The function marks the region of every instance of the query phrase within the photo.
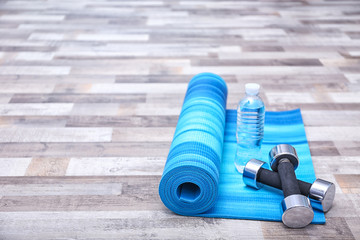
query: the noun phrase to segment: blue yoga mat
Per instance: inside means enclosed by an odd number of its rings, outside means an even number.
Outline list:
[[[188,86],[183,105],[160,183],[159,190],[160,197],[165,206],[177,214],[192,216],[280,221],[282,216],[281,203],[284,194],[279,190],[265,186],[260,191],[245,186],[242,180],[242,176],[235,170],[234,161],[236,146],[236,110],[226,110],[227,88],[225,81],[217,75],[210,73],[201,73],[192,78]],[[296,148],[300,162],[296,172],[297,177],[304,181],[312,182],[316,180],[300,110],[277,112],[266,112],[265,119],[265,132],[262,147],[262,160],[268,162],[268,151],[276,145],[283,143],[290,144]],[[323,213],[314,209],[314,218],[312,223],[322,224],[326,222]]]

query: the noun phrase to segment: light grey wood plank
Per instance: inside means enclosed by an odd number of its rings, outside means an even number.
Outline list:
[[[27,168],[31,161],[31,158],[0,158],[0,166],[1,164],[0,172],[0,176],[24,176],[25,173]]]
[[[64,34],[60,33],[31,33],[28,39],[31,40],[49,41],[53,41],[62,40],[64,38]]]
[[[56,85],[49,83],[51,84],[46,83],[40,84],[24,83],[26,84],[20,83],[3,83],[2,85],[1,83],[0,93],[50,93],[54,90],[55,86]]]
[[[112,135],[112,128],[5,128],[7,129],[0,128],[0,143],[21,142],[110,142]]]
[[[9,102],[13,96],[12,94],[1,94],[0,97],[0,104],[5,104]]]
[[[49,103],[47,104],[0,104],[0,116],[10,116],[33,115],[46,115],[50,116],[63,115],[69,114],[73,107],[73,103]]]
[[[0,19],[6,21],[40,21],[49,22],[56,21],[60,21],[64,20],[65,16],[63,15],[40,15],[36,14],[30,15],[20,14],[16,14],[18,15],[4,15],[0,16]]]
[[[66,75],[70,73],[70,71],[71,67],[62,66],[57,67],[53,66],[0,66],[0,75],[9,75],[13,74],[22,75]]]
[[[324,140],[345,141],[357,141],[360,137],[360,127],[344,127],[340,126],[328,127],[329,126],[313,127],[310,126],[305,129],[306,131],[307,139],[310,141]]]
[[[79,142],[75,144],[70,142],[58,143],[38,143],[4,143],[0,144],[0,152],[2,156],[7,158],[28,157],[120,157],[166,157],[170,147],[170,143],[166,142],[145,142],[141,143],[121,142],[110,143],[106,142],[99,142],[85,143]]]
[[[114,75],[126,75],[131,74],[138,75],[149,74],[149,68],[146,66],[133,66],[129,65],[127,66],[121,66],[116,68],[114,67],[100,67],[94,66],[90,68],[88,67],[72,67],[71,74],[88,74],[92,75],[93,74]]]
[[[246,37],[250,37],[269,36],[286,36],[287,34],[287,32],[280,28],[271,28],[267,27],[269,28],[245,28],[229,29],[227,32],[227,34],[232,35],[240,35]],[[256,19],[259,19],[260,17],[261,16],[257,16]],[[248,19],[252,17],[251,16],[247,16]],[[268,20],[269,16],[268,16],[264,18],[267,18]],[[276,17],[274,16],[274,18],[278,18]]]
[[[119,109],[119,104],[113,103],[75,103],[71,113],[69,114],[78,116],[80,115],[95,116],[111,116],[118,115]]]
[[[49,84],[51,83],[63,85],[70,84],[81,84],[104,83],[114,83],[116,76],[94,75],[83,75],[0,75],[0,83],[13,83],[17,84],[21,83],[26,84],[30,83],[37,84],[42,84],[45,82]]]
[[[129,115],[142,116],[150,116],[154,115],[163,116],[177,116],[179,115],[181,111],[181,107],[179,105],[176,107],[170,103],[171,104],[167,103],[161,102],[163,103],[155,103],[137,104],[136,108],[132,108],[132,110],[125,107],[122,107],[120,111],[119,110],[119,115]],[[178,92],[178,89],[174,89],[174,91],[177,90]]]
[[[344,74],[345,76],[349,81],[350,82],[356,84],[360,82],[360,74]]]
[[[347,93],[341,92],[331,92],[327,94],[331,97],[330,98],[335,102],[342,103],[347,103],[351,102],[360,103],[360,91],[356,91],[358,92],[345,92]]]
[[[301,59],[312,59],[321,58],[325,59],[328,58],[339,59],[343,59],[343,58],[338,52],[332,51],[316,51],[316,49],[313,51],[297,51],[275,52],[243,52],[242,54],[238,54],[230,52],[219,54],[219,58],[222,59],[284,59],[288,58],[296,59],[300,58]]]
[[[288,91],[286,92],[265,92],[265,95],[270,104],[275,104],[280,102],[283,103],[315,103],[316,101],[313,96],[312,93],[308,92],[302,92]]]
[[[185,93],[187,88],[187,84],[183,83],[154,83],[140,84],[134,83],[136,84],[126,83],[123,83],[119,84],[93,84],[91,88],[90,92],[95,93]]]
[[[3,47],[27,47],[32,50],[36,49],[36,47],[41,47],[48,46],[49,44],[49,42],[43,41],[24,41],[20,39],[4,38],[5,39],[0,39],[0,46]],[[33,48],[30,48],[31,47]]]
[[[335,172],[338,174],[356,174],[358,173],[358,169],[357,167],[360,163],[360,159],[357,158],[353,156],[313,156],[312,158],[314,163],[317,167],[317,172],[322,173],[326,173]]]
[[[113,35],[108,34],[104,35],[106,34],[99,35],[101,34],[79,34],[76,38],[77,40],[84,41],[129,41],[133,41],[137,42],[137,41],[141,42],[150,40],[149,39],[149,36],[145,34],[111,34]]]
[[[317,111],[311,111],[303,110],[301,111],[304,124],[307,126],[328,126],[330,121],[332,126],[360,126],[360,113],[356,111],[328,111],[324,110],[320,113]]]
[[[347,225],[348,225],[353,235],[357,240],[360,239],[360,228],[358,227],[360,223],[360,219],[358,218],[352,218],[348,217],[350,218],[346,218]]]
[[[178,120],[178,115],[171,116],[167,115],[163,116],[159,115],[153,116],[155,115],[148,115],[130,116],[124,114],[124,116],[73,116],[68,118],[66,125],[68,127],[86,127],[84,126],[93,127],[115,127],[113,128],[122,127],[171,127],[175,128]],[[18,125],[15,118],[14,122]]]
[[[86,49],[82,51],[77,50],[70,47],[61,47],[59,52],[55,52],[55,58],[74,59],[85,58],[95,59],[104,58],[102,59],[111,58],[120,58],[143,57],[165,57],[169,58],[182,57],[187,57],[191,56],[196,57],[203,56],[207,56],[208,52],[204,49],[192,49],[190,50],[185,48],[174,50],[170,49],[166,51],[160,49],[148,48],[144,49],[140,46],[136,49],[130,50],[128,46],[112,47],[109,43],[107,48],[101,47],[97,47],[100,49]]]
[[[95,2],[91,2],[88,4],[92,7],[105,7],[105,6],[110,8],[113,7],[124,7],[122,6],[129,7],[140,7],[144,6],[151,7],[155,7],[164,5],[164,1],[156,1],[150,0],[152,1],[136,2],[130,1],[112,2],[99,2],[101,3],[94,1]]]
[[[355,57],[360,57],[360,51],[349,51],[350,56]]]
[[[0,116],[0,126],[5,128],[6,127],[24,127],[22,128],[29,127],[64,127],[67,123],[66,121],[67,117],[61,116],[44,116],[40,115],[36,116],[30,116],[18,115],[16,116]]]
[[[342,218],[345,214],[347,218],[348,217],[357,217],[359,216],[359,212],[358,210],[359,206],[354,203],[354,200],[358,199],[358,194],[348,194],[350,193],[345,194],[339,191],[337,191],[331,210],[326,214],[326,217],[331,220],[331,219],[338,218]]]
[[[159,176],[162,174],[163,166],[165,162],[166,158],[136,157],[120,157],[118,158],[71,158],[66,172],[66,176],[107,176],[116,175],[120,176],[143,175],[155,175]]]
[[[48,61],[52,60],[54,55],[53,53],[43,52],[19,52],[16,57],[15,59],[17,60],[24,61]]]
[[[83,184],[70,183],[66,184],[29,184],[19,185],[21,184],[13,185],[7,185],[3,186],[2,190],[2,196],[46,196],[69,195],[121,195],[122,191],[122,184],[118,183],[104,183],[98,184],[94,183],[90,184]]]
[[[164,141],[171,142],[172,140],[175,129],[171,127],[170,128],[160,127],[153,128],[151,127],[137,127],[135,128],[127,127],[125,128],[114,128],[113,132],[112,141],[115,142],[119,141],[122,142],[159,142]]]
[[[185,74],[195,74],[208,71],[220,74],[234,74],[239,76],[244,75],[252,74],[256,74],[260,72],[267,75],[291,74],[295,75],[300,74],[329,74],[329,75],[338,73],[338,70],[336,68],[324,67],[280,67],[282,66],[270,67],[259,66],[254,67],[248,66],[250,67],[241,67],[231,66],[221,67],[213,66],[207,67],[203,66],[201,67],[184,67],[182,73]]]
[[[84,106],[91,107],[93,103],[95,107],[100,105],[95,105],[102,103],[102,104],[129,103],[142,103],[146,101],[145,94],[90,94],[75,94],[69,93],[69,89],[65,89],[67,88],[62,83],[61,86],[57,85],[54,91],[58,92],[62,91],[67,93],[38,94],[30,94],[26,93],[22,94],[16,94],[8,96],[8,98],[11,98],[11,103],[78,103],[74,105],[76,106],[77,108],[78,104],[88,103],[89,104]],[[6,98],[3,99],[6,101]]]
[[[168,94],[160,94],[162,95],[149,93],[147,94],[146,95],[146,103],[151,104],[160,104],[165,102],[174,106],[181,106],[185,97],[183,93],[177,93],[179,94],[174,93]]]

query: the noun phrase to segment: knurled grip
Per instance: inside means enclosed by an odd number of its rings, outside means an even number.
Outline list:
[[[279,174],[276,172],[274,172],[264,168],[260,168],[257,175],[257,181],[266,185],[282,190],[281,182]],[[299,180],[297,180],[300,190],[301,194],[307,196],[309,195],[310,187],[311,189],[312,184]]]
[[[291,195],[297,194],[301,194],[301,193],[296,177],[293,164],[291,162],[287,161],[283,161],[278,164],[277,168],[281,182],[281,185],[283,192],[285,198]]]

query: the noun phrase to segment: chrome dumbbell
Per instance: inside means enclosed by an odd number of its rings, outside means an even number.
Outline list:
[[[280,179],[281,187],[283,191],[284,198],[281,204],[283,212],[282,217],[282,222],[287,226],[291,228],[301,228],[306,226],[311,223],[314,216],[314,213],[309,200],[306,196],[302,195],[300,189],[294,170],[296,169],[299,163],[296,151],[292,146],[285,144],[280,144],[271,149],[269,153],[270,165],[273,171],[278,172],[279,177]]]
[[[311,204],[313,208],[321,211],[325,212],[329,211],[332,206],[333,201],[335,196],[335,185],[332,183],[322,179],[317,178],[312,184],[310,183],[299,180],[297,179],[301,194],[310,198]],[[260,189],[263,185],[263,184],[282,190],[280,178],[278,173],[274,172],[262,167],[267,164],[265,162],[255,159],[249,160],[244,169],[243,178],[244,183],[248,186],[256,189]]]

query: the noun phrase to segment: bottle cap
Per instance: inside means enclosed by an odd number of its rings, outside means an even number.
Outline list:
[[[257,95],[259,93],[260,85],[256,83],[249,83],[245,84],[245,91],[247,95]]]

